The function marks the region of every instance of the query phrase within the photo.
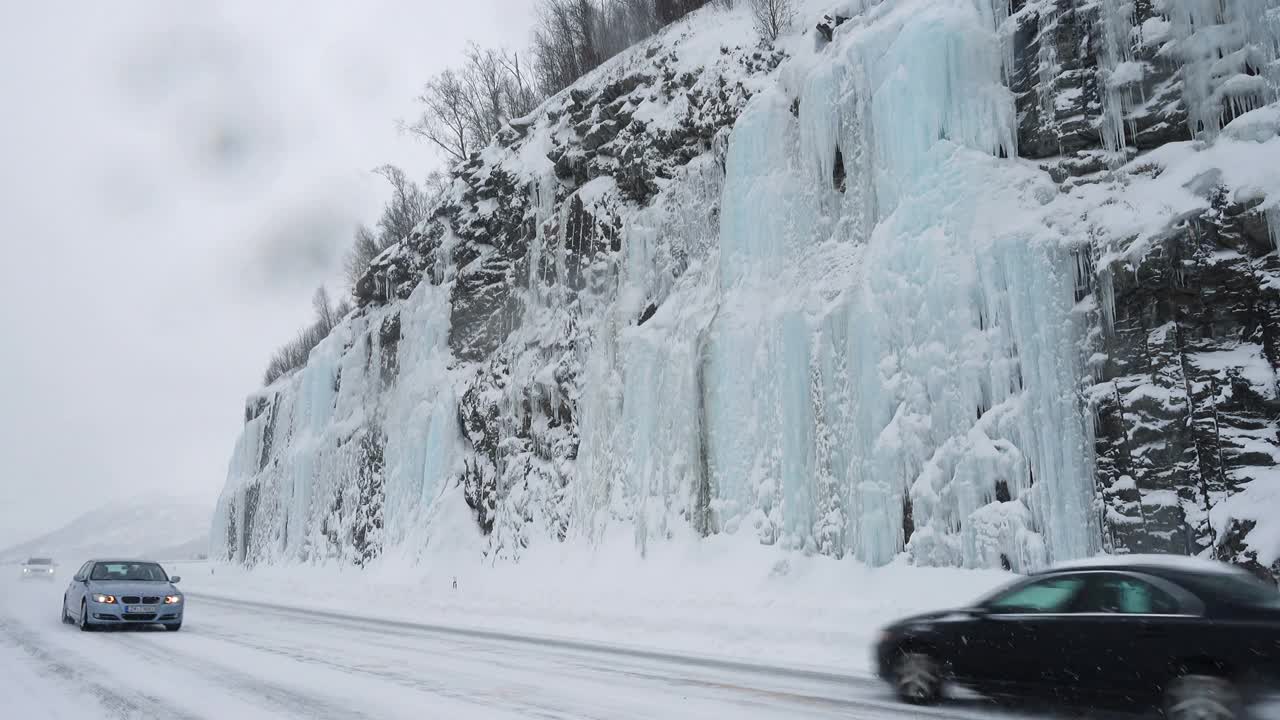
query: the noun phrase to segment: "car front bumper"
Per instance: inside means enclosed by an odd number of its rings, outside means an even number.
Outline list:
[[[181,623],[183,619],[183,603],[172,605],[166,605],[162,604],[154,606],[154,612],[144,612],[140,613],[128,612],[128,607],[120,603],[107,604],[89,601],[87,605],[90,621],[95,624],[108,625],[112,624],[122,625],[173,624]]]

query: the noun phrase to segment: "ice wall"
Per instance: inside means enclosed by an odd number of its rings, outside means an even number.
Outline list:
[[[1274,368],[1280,365],[1280,315],[1272,217],[1280,217],[1276,0],[1223,0],[1217,12],[1192,0],[1145,3],[1036,0],[1017,9],[973,0],[805,1],[801,21],[826,16],[820,30],[757,46],[746,9],[708,9],[587,77],[453,170],[453,183],[428,222],[377,260],[355,290],[362,307],[314,351],[306,368],[251,397],[215,523],[214,544],[230,559],[368,562],[379,554],[447,546],[494,562],[517,559],[539,543],[596,544],[625,535],[639,551],[711,534],[882,564],[904,556],[913,563],[1028,569],[1101,550],[1202,549],[1267,565],[1280,551],[1250,544],[1273,536],[1264,507],[1280,460]]]
[[[1089,442],[1078,393],[1079,368],[1068,349],[1080,341],[1067,255],[1021,210],[1052,198],[1053,190],[995,158],[1016,154],[1012,98],[1002,84],[1000,46],[984,13],[967,1],[886,5],[860,19],[810,67],[794,67],[779,88],[757,97],[736,125],[730,146],[720,247],[721,306],[711,333],[707,395],[710,445],[718,524],[731,531],[745,521],[762,540],[810,550],[850,552],[871,563],[886,563],[905,548],[921,562],[1024,568],[1096,550]],[[798,93],[798,118],[786,92]]]
[[[344,322],[312,352],[306,367],[249,398],[248,420],[230,462],[227,485],[219,501],[211,534],[216,555],[244,562],[311,561],[334,559],[359,564],[375,557],[384,547],[420,544],[429,536],[429,517],[455,471],[461,450],[447,343],[449,317],[447,288],[422,282],[402,307],[382,309]]]

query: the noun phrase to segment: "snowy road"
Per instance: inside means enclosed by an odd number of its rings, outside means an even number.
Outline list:
[[[873,679],[772,669],[650,653],[612,650],[496,634],[475,635],[424,625],[367,621],[273,606],[245,605],[215,598],[191,596],[186,625],[180,633],[136,631],[86,634],[60,623],[57,616],[62,584],[37,584],[0,580],[0,699],[13,716],[52,718],[104,718],[342,718],[597,718],[603,720],[666,718],[1004,718],[1023,717],[973,700],[925,710],[901,706]]]

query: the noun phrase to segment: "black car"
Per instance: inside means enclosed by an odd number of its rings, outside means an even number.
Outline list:
[[[1163,556],[1106,557],[1058,567],[1026,577],[978,602],[974,607],[911,617],[884,629],[876,650],[878,672],[906,702],[925,704],[940,700],[947,681],[990,695],[1022,697],[1090,707],[1162,708],[1167,718],[1228,720],[1242,716],[1243,709],[1263,691],[1280,687],[1280,594],[1275,586],[1232,566],[1211,561]]]

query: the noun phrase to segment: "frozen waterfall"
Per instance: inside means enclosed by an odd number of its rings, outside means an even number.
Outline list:
[[[308,365],[252,398],[215,522],[214,541],[233,560],[364,561],[391,546],[411,552],[440,541],[464,545],[495,559],[515,556],[540,539],[602,542],[606,535],[629,535],[642,554],[656,541],[713,534],[884,565],[906,552],[914,563],[1026,569],[1095,552],[1101,544],[1090,417],[1082,401],[1082,350],[1090,309],[1076,299],[1079,236],[1055,229],[1042,220],[1059,189],[1044,172],[1019,160],[1001,14],[970,0],[906,0],[885,4],[859,2],[828,44],[772,65],[762,52],[693,40],[688,74],[677,52],[653,54],[682,85],[665,97],[637,76],[566,95],[507,149],[493,144],[460,170],[455,211],[437,235],[416,237],[400,281],[424,273],[411,295],[392,296],[392,275],[378,279],[385,291],[314,349]],[[657,169],[642,203],[624,195],[623,180],[603,172],[582,180],[584,136],[615,120],[600,120],[600,108],[672,129],[689,155]],[[718,98],[723,125],[676,126],[696,91]],[[613,168],[623,155],[600,152],[588,160]],[[643,134],[626,151],[647,152]]]
[[[1074,353],[1084,328],[1075,311],[1073,255],[1034,222],[1032,210],[1054,195],[1044,178],[998,157],[1015,155],[1013,100],[1001,81],[1001,49],[989,16],[960,0],[953,2],[907,2],[875,8],[812,62],[785,66],[780,84],[756,96],[739,119],[729,141],[717,248],[708,250],[693,274],[716,274],[678,285],[650,323],[614,331],[595,347],[594,366],[618,371],[617,381],[589,383],[583,453],[592,489],[619,488],[624,499],[610,497],[614,516],[636,521],[640,540],[667,527],[654,518],[689,517],[703,531],[747,534],[762,542],[886,563],[906,549],[918,562],[1026,569],[1097,550],[1099,533],[1093,501],[1091,435],[1078,393],[1081,371]],[[652,253],[628,252],[622,295],[646,293]],[[653,242],[643,216],[627,230],[628,247]]]

